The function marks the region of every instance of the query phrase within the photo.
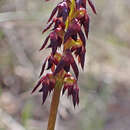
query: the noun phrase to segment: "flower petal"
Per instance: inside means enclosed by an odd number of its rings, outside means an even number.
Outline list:
[[[43,50],[46,45],[48,41],[50,36],[47,36],[47,37],[44,42],[41,48],[40,49],[41,52],[42,48]]]
[[[43,105],[48,95],[48,91],[49,91],[47,86],[43,86],[42,89],[43,94],[42,97],[42,103]]]
[[[45,66],[48,59],[48,57],[47,57],[44,62],[42,66],[42,67],[41,71],[40,76],[44,73]]]
[[[79,102],[79,88],[74,88],[72,93],[73,101],[74,109],[75,107],[76,103],[78,106]]]
[[[89,28],[89,24],[90,20],[88,15],[86,13],[85,18],[84,22],[83,20],[83,25],[86,36],[88,39]]]
[[[66,8],[64,8],[64,10],[62,14],[63,18],[63,22],[65,22],[67,18],[68,14],[69,16],[68,9]]]
[[[82,69],[84,69],[85,57],[85,52],[82,52],[80,55],[80,60]]]
[[[40,79],[34,88],[31,93],[34,93],[39,86],[40,86],[41,82],[41,81]]]
[[[53,23],[53,20],[51,23],[46,26],[46,27],[42,32],[42,34],[48,30],[48,28],[49,30]]]
[[[53,59],[52,61],[51,55],[48,60],[48,65],[47,70],[51,68],[53,64]]]
[[[83,44],[85,48],[86,42],[86,40],[84,35],[81,29],[78,33],[80,38],[83,43]]]
[[[56,13],[58,9],[58,6],[56,6],[53,10],[49,19],[47,23],[49,23],[53,17]]]
[[[74,31],[72,29],[68,28],[67,32],[65,34],[64,38],[64,42],[62,43],[66,43],[66,42],[69,38],[72,34],[73,36]]]
[[[94,5],[91,0],[88,0],[88,2],[91,8],[96,15],[96,10]]]
[[[68,87],[68,96],[72,95],[73,91],[73,85],[69,86]]]
[[[79,72],[76,62],[75,61],[71,63],[71,65],[75,74],[77,80],[78,78]]]
[[[62,94],[63,96],[65,92],[68,87],[67,85],[64,85],[62,92]]]
[[[71,64],[73,70],[77,79],[78,79],[79,71],[76,63],[73,57],[73,55],[72,55],[70,50],[66,50],[65,54],[65,58],[66,64]]]

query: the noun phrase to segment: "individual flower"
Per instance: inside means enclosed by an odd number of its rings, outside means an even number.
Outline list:
[[[67,72],[71,71],[70,70],[70,66],[71,66],[74,72],[77,79],[78,79],[79,71],[76,63],[74,59],[73,55],[72,55],[70,50],[66,50],[61,58],[61,59],[58,64],[53,74],[55,75],[61,71],[63,69]]]
[[[86,41],[84,35],[81,29],[81,26],[78,20],[76,18],[74,19],[73,19],[68,28],[65,34],[64,39],[64,44],[70,37],[73,38],[75,40],[77,40],[77,35],[78,33],[80,38],[84,44],[85,47]]]
[[[57,17],[57,18],[62,17],[64,22],[66,21],[67,17],[69,14],[70,8],[69,7],[70,1],[68,0],[64,0],[58,4],[53,10],[49,19],[48,22],[50,22],[58,10]]]
[[[62,92],[62,96],[64,94],[67,89],[68,91],[68,95],[67,93],[68,97],[71,96],[72,96],[74,108],[77,103],[78,106],[79,102],[79,88],[77,84],[77,80],[72,77],[72,75],[66,75],[68,76],[64,78],[64,86]]]
[[[52,54],[54,55],[56,52],[58,47],[60,47],[62,43],[62,38],[59,36],[57,31],[59,30],[57,29],[56,29],[50,33],[49,36],[48,35],[44,42],[41,48],[39,49],[41,50],[45,49],[44,48],[47,44],[49,39],[50,39],[50,43],[47,48],[52,48]]]
[[[53,74],[49,73],[47,74],[40,79],[32,91],[33,94],[38,88],[38,86],[39,88],[41,84],[42,85],[41,90],[40,88],[39,92],[42,92],[42,103],[43,105],[49,93],[51,93],[53,91],[56,81],[55,80],[55,76],[54,78]]]
[[[55,68],[55,64],[56,66],[61,58],[61,54],[59,53],[55,53],[55,55],[52,54],[46,58],[42,66],[41,72],[40,75],[41,76],[44,72],[46,64],[48,61],[48,65],[47,70],[51,69],[52,72],[54,72]]]

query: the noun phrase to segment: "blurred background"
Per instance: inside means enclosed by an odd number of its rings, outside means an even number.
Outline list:
[[[97,15],[94,15],[89,7],[88,8],[91,19],[89,38],[87,42],[87,51],[85,69],[80,72],[79,87],[80,85],[80,103],[74,110],[71,99],[67,99],[66,96],[61,96],[61,99],[57,119],[56,130],[130,130],[130,49],[130,0],[99,0],[95,2],[97,11]],[[58,2],[58,0],[53,0],[46,2],[43,0],[0,0],[0,130],[46,130],[50,105],[51,95],[47,99],[44,105],[41,105],[41,95],[37,93],[31,95],[31,91],[36,83],[43,62],[48,53],[48,49],[41,52],[38,51],[47,34],[47,33],[43,36],[41,33],[52,10]]]

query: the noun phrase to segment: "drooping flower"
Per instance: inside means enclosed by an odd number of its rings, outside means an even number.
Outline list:
[[[56,82],[55,79],[55,78],[52,73],[49,73],[47,74],[40,79],[32,91],[33,94],[38,88],[38,86],[39,88],[41,84],[42,86],[39,91],[40,92],[42,92],[42,96],[43,94],[42,99],[42,103],[43,105],[48,95],[49,92],[50,94],[53,90]]]
[[[47,48],[52,48],[52,54],[54,55],[56,52],[58,47],[60,47],[62,43],[62,38],[57,34],[57,30],[52,31],[49,35],[49,37],[48,35],[44,42],[41,48],[39,49],[42,50],[43,50],[47,44],[47,43],[50,38],[50,43]]]
[[[41,76],[44,72],[47,61],[48,61],[48,65],[47,70],[51,69],[52,72],[54,72],[55,68],[55,64],[56,66],[61,58],[61,54],[59,53],[55,53],[55,55],[52,54],[46,58],[42,66],[41,72],[40,75]]]
[[[72,55],[70,50],[66,50],[61,58],[61,59],[58,64],[54,72],[54,76],[55,75],[61,71],[63,69],[67,72],[69,72],[70,68],[70,64],[74,72],[77,79],[78,79],[79,71],[76,63],[73,56]]]
[[[62,96],[64,94],[66,90],[68,90],[68,94],[66,95],[71,96],[72,96],[74,108],[77,103],[78,106],[79,102],[79,88],[77,84],[77,80],[72,77],[72,75],[67,75],[69,76],[65,77],[64,82],[64,86],[62,92]]]

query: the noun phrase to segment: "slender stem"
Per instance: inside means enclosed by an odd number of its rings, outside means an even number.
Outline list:
[[[53,95],[51,105],[49,118],[48,122],[48,126],[47,130],[54,130],[55,126],[57,112],[60,98],[60,94],[62,86],[62,82],[58,81],[55,86]]]

